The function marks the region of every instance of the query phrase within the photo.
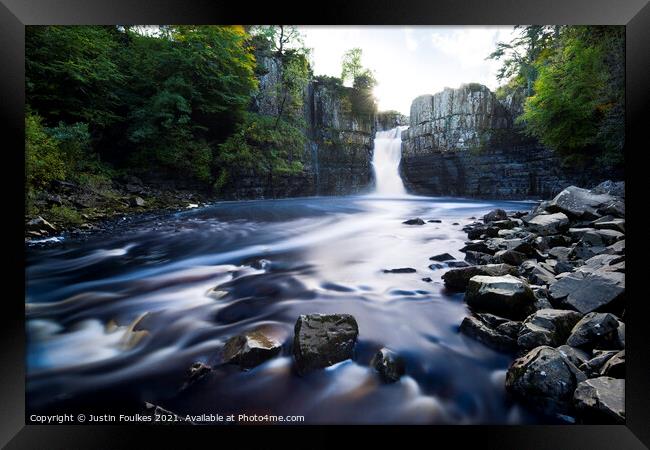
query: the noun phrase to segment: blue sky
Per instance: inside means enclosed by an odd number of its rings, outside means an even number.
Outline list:
[[[408,115],[411,102],[417,95],[438,93],[445,87],[458,87],[461,83],[476,82],[484,84],[494,90],[497,86],[496,74],[499,62],[485,59],[493,50],[497,41],[511,39],[514,26],[417,26],[413,27],[393,26],[299,26],[306,46],[312,48],[312,64],[316,75],[340,76],[342,56],[346,50],[355,47],[363,48],[363,65],[373,70],[378,83],[375,92],[380,110],[394,109]]]

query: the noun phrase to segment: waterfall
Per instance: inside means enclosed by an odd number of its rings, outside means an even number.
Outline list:
[[[383,196],[402,196],[406,195],[406,190],[399,173],[399,166],[401,158],[401,131],[409,127],[403,126],[399,126],[390,130],[377,132],[374,141],[374,145],[372,161],[376,185],[375,194]]]

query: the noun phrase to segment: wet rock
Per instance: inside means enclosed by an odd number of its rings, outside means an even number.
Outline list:
[[[495,253],[494,257],[496,262],[508,264],[514,266],[518,266],[528,259],[528,257],[526,254],[513,250],[503,250]]]
[[[448,267],[454,268],[458,268],[469,267],[469,265],[467,262],[463,261],[449,261],[446,263]]]
[[[562,345],[558,347],[557,346],[557,350],[577,367],[582,371],[586,373],[582,366],[588,361],[590,356],[588,352],[568,345]]]
[[[386,273],[415,273],[416,271],[416,269],[412,268],[397,268],[393,269],[384,269],[383,272]]]
[[[201,362],[194,362],[190,367],[187,372],[187,378],[181,389],[183,390],[194,384],[200,380],[204,378],[212,371],[212,367],[209,366]]]
[[[601,375],[608,376],[614,378],[625,378],[625,350],[622,350],[607,360],[603,366],[600,372]]]
[[[433,281],[432,280],[430,277],[424,277],[426,278],[422,278],[422,281],[429,283]]]
[[[440,223],[443,222],[439,219],[432,219],[427,221],[429,223]]]
[[[465,290],[469,281],[473,276],[480,275],[492,276],[513,275],[517,275],[517,268],[506,264],[488,264],[486,265],[465,267],[463,268],[452,269],[446,272],[442,277],[446,287],[450,289],[459,290]]]
[[[483,216],[483,220],[485,223],[497,221],[500,221],[508,219],[508,216],[506,212],[502,209],[496,209],[491,211]]]
[[[468,251],[472,251],[477,252],[488,254],[494,254],[496,250],[492,246],[488,246],[487,242],[483,240],[473,240],[465,242],[464,246],[459,251],[464,253]]]
[[[410,219],[403,222],[401,223],[408,225],[423,225],[426,223],[420,218],[413,218],[415,219]]]
[[[471,278],[468,283],[464,299],[473,310],[488,312],[512,319],[523,319],[533,312],[535,299],[534,294],[527,283],[511,275],[497,276],[490,276],[478,275]]]
[[[572,309],[584,314],[607,307],[615,306],[616,302],[623,297],[625,290],[625,275],[619,272],[599,271],[590,272],[576,271],[565,276],[550,286],[549,291],[552,304]]]
[[[448,253],[443,253],[431,257],[429,258],[430,260],[442,262],[455,259],[453,256]]]
[[[312,314],[299,316],[294,329],[293,353],[298,373],[303,374],[311,370],[329,366],[347,359],[352,358],[354,347],[358,334],[358,326],[354,317],[348,314]]]
[[[524,322],[518,335],[517,342],[518,346],[527,349],[531,349],[544,345],[554,347],[564,344],[574,326],[581,319],[582,315],[574,311],[551,309],[542,309],[529,316]]]
[[[620,348],[620,344],[618,338],[618,331],[619,321],[613,314],[607,313],[597,313],[593,312],[584,316],[580,321],[575,324],[566,343],[574,347],[586,348],[613,349]]]
[[[280,353],[282,347],[281,343],[259,331],[251,331],[241,335],[235,336],[226,341],[223,351],[223,356],[224,362],[237,364],[244,369],[249,369],[258,365],[272,358]]]
[[[471,264],[482,265],[491,264],[495,261],[492,255],[484,253],[472,251],[466,251],[465,261]]]
[[[553,235],[568,230],[569,221],[568,217],[562,213],[556,213],[554,214],[538,215],[534,217],[527,222],[527,227],[535,233],[543,235]]]
[[[616,354],[618,353],[618,350],[594,350],[591,358],[581,364],[581,365],[578,367],[590,377],[592,377],[600,375],[600,372],[605,363]]]
[[[506,376],[506,390],[517,398],[533,407],[546,413],[565,413],[569,411],[574,391],[579,382],[584,381],[587,377],[572,362],[559,351],[547,346],[541,346],[532,350],[522,357],[514,361],[508,370]]]
[[[434,263],[430,265],[429,264],[429,269],[434,270],[436,270],[441,269],[445,267],[445,265],[441,263]]]
[[[600,216],[596,210],[603,205],[616,199],[608,194],[600,194],[594,193],[586,189],[579,188],[575,186],[570,186],[562,191],[552,200],[548,204],[546,210],[550,212],[561,212],[571,217],[590,219],[595,219]]]
[[[405,360],[391,350],[382,347],[375,355],[371,361],[371,366],[377,371],[384,382],[391,383],[398,381],[405,373]]]
[[[625,218],[625,203],[621,200],[618,199],[608,202],[600,207],[597,212],[603,215],[610,215],[621,218]]]
[[[57,231],[56,227],[55,227],[41,216],[39,216],[27,222],[26,226],[26,230],[30,231],[34,231],[44,233],[52,233]]]
[[[146,203],[141,197],[137,196],[135,197],[131,197],[129,200],[129,206],[134,207],[143,207],[147,204]]]
[[[548,250],[548,255],[551,257],[561,261],[565,261],[568,260],[570,252],[571,252],[571,248],[567,247],[559,246],[558,247],[554,247]]]
[[[596,378],[587,380],[579,383],[574,393],[573,398],[574,406],[586,422],[591,423],[614,423],[621,424],[625,423],[625,380],[603,376]]]
[[[468,238],[472,240],[476,240],[480,238],[485,234],[487,233],[487,228],[485,227],[475,227],[468,230],[467,229]]]
[[[511,322],[508,321],[498,324],[488,319],[489,315],[476,314],[464,318],[459,328],[460,332],[482,343],[487,346],[495,349],[499,351],[512,351],[516,349],[516,338],[512,336],[512,332],[507,327],[499,329],[499,327]]]
[[[506,230],[510,230],[514,228],[517,224],[515,221],[507,219],[508,220],[499,220],[490,222],[490,227],[495,227],[499,229],[499,232]]]

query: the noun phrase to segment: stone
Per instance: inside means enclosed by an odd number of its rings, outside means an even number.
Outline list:
[[[616,182],[609,180],[602,182],[590,191],[596,194],[606,194],[617,197],[625,197],[625,181],[620,181]]]
[[[442,262],[455,259],[453,256],[448,253],[443,253],[431,257],[429,258],[430,260]]]
[[[447,266],[451,268],[457,268],[468,267],[470,266],[467,262],[463,261],[449,261],[445,263],[447,264]]]
[[[507,212],[502,209],[495,209],[484,215],[483,218],[484,223],[492,222],[497,221],[503,221],[508,219],[508,217]]]
[[[516,349],[516,339],[509,335],[506,330],[497,330],[498,326],[504,325],[496,325],[483,318],[481,314],[476,314],[464,318],[460,326],[459,331],[464,334],[482,343],[487,346],[500,351],[508,352]]]
[[[497,276],[490,276],[478,275],[471,278],[468,283],[464,299],[473,310],[488,312],[512,319],[523,319],[533,312],[535,299],[534,295],[528,284],[522,280],[511,275]]]
[[[581,370],[590,376],[596,376],[600,375],[600,371],[606,362],[619,352],[618,350],[594,350],[591,358],[584,362],[579,366]]]
[[[586,363],[589,359],[589,353],[581,349],[569,346],[570,345],[562,345],[558,347],[557,346],[557,350],[577,367],[584,372],[586,372],[582,369],[582,365]]]
[[[393,351],[384,347],[377,352],[371,361],[371,365],[379,374],[382,380],[387,383],[393,383],[399,380],[406,372],[405,368],[406,366],[404,359]]]
[[[607,360],[601,369],[600,374],[606,376],[614,378],[625,378],[625,350],[622,350]]]
[[[41,216],[39,216],[27,222],[26,226],[26,230],[40,232],[52,233],[57,231],[56,227],[55,227]]]
[[[441,269],[445,267],[445,265],[441,263],[434,263],[430,265],[429,264],[429,269],[434,270],[436,270]]]
[[[144,207],[146,204],[145,200],[138,196],[134,197],[129,198],[129,206],[134,207]]]
[[[348,314],[311,314],[300,316],[295,325],[294,332],[293,353],[298,373],[302,375],[312,370],[326,367],[353,357],[354,348],[359,331],[357,323],[354,317]]]
[[[567,230],[569,225],[569,219],[565,214],[560,212],[561,213],[542,215],[538,215],[529,220],[526,224],[529,229],[534,232],[541,235],[553,235]]]
[[[625,272],[625,258],[619,255],[605,254],[599,254],[585,261],[583,265],[579,269],[580,271],[589,272],[616,271],[621,272]]]
[[[619,348],[618,332],[619,321],[613,314],[592,312],[586,315],[578,322],[574,326],[566,343],[574,347],[586,348],[613,349]]]
[[[559,246],[558,247],[554,247],[548,250],[548,254],[549,256],[558,260],[564,261],[568,260],[570,252],[571,252],[571,248],[567,247]]]
[[[423,225],[426,223],[420,218],[416,218],[412,219],[409,219],[401,223],[408,225]]]
[[[620,232],[625,234],[625,220],[611,216],[606,216],[595,221],[591,223],[595,229],[603,230],[606,229]]]
[[[576,388],[573,397],[573,402],[576,409],[584,420],[589,423],[606,423],[625,424],[625,380],[602,376],[580,382]]]
[[[574,311],[551,309],[543,309],[537,311],[528,317],[524,321],[517,338],[517,345],[525,349],[532,349],[536,347],[544,345],[554,347],[564,344],[574,326],[581,319],[582,315]]]
[[[433,281],[432,280],[430,277],[424,277],[426,278],[422,278],[422,281],[429,283]]]
[[[415,273],[416,271],[416,269],[412,268],[397,268],[393,269],[384,269],[383,272],[386,273]]]
[[[625,277],[623,273],[607,271],[596,271],[590,272],[576,271],[566,275],[549,287],[550,302],[559,306],[572,309],[585,314],[608,307],[613,307],[617,301],[623,297],[625,290]]]
[[[598,209],[598,213],[605,215],[610,215],[621,218],[625,218],[625,203],[621,200],[617,199],[606,203]]]
[[[447,288],[451,289],[464,291],[466,288],[469,281],[472,277],[478,275],[497,276],[508,275],[506,274],[517,275],[517,270],[515,267],[505,264],[487,264],[480,266],[474,266],[452,269],[443,274],[442,278]]]
[[[570,186],[562,191],[554,198],[549,203],[545,210],[552,212],[561,212],[570,217],[588,219],[592,218],[595,219],[600,216],[597,212],[598,208],[607,203],[616,199],[608,194],[599,194],[591,192],[586,189],[579,188],[575,186]]]
[[[570,409],[574,391],[579,383],[587,378],[573,363],[558,350],[547,346],[540,346],[530,351],[522,357],[515,360],[509,368],[506,374],[506,390],[520,400],[545,413],[567,413]]]
[[[212,367],[209,366],[201,362],[194,362],[190,367],[187,372],[187,377],[185,382],[181,388],[183,390],[194,384],[200,380],[204,378],[212,371]]]
[[[223,351],[223,356],[224,362],[236,364],[245,369],[250,369],[274,357],[280,353],[282,346],[279,342],[259,331],[252,331],[239,335],[235,336],[226,341]]]
[[[625,254],[625,239],[623,239],[607,247],[604,251],[605,253],[610,254],[615,254],[620,255]]]
[[[471,264],[482,265],[490,264],[494,263],[494,258],[492,255],[484,253],[472,251],[465,251],[465,261]]]
[[[514,266],[518,266],[528,259],[528,257],[526,254],[513,250],[502,250],[495,253],[495,262],[503,263],[508,264]]]
[[[426,221],[429,223],[442,223],[442,220],[438,219],[431,219]]]
[[[520,273],[527,278],[532,283],[536,285],[548,285],[555,282],[555,274],[550,266],[531,261],[526,261],[520,265]]]

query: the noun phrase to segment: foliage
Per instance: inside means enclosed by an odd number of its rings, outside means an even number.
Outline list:
[[[26,182],[28,190],[35,188],[45,188],[51,181],[64,179],[66,174],[65,158],[58,141],[47,133],[41,122],[43,120],[38,116],[28,112],[26,116],[25,123],[26,147],[25,146],[26,160]]]

